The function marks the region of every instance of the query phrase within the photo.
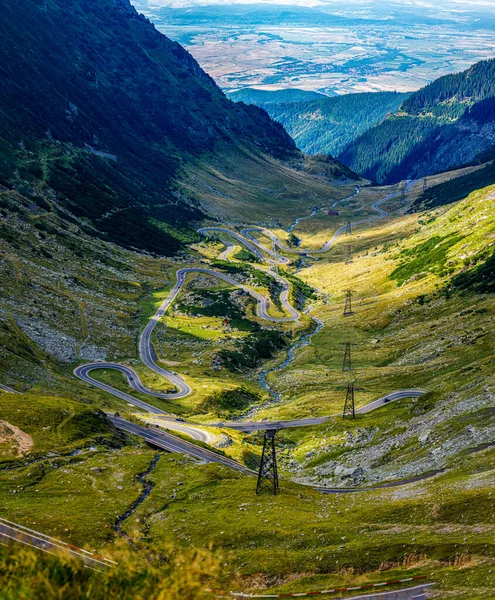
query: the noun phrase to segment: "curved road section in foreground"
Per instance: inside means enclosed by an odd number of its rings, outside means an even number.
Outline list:
[[[18,394],[19,392],[5,385],[1,384],[0,385],[0,391],[2,391],[8,393]]]
[[[118,563],[100,555],[77,547],[73,545],[36,531],[19,524],[0,518],[0,544],[5,545],[13,543],[19,543],[55,556],[68,556],[82,561],[87,568],[102,572],[109,567],[118,567]],[[426,600],[425,591],[434,584],[427,583],[392,592],[372,593],[354,598],[380,600]],[[233,593],[234,596],[243,597],[252,597],[252,594]],[[399,583],[413,581],[412,578],[396,582]],[[297,596],[302,594],[284,594],[284,596],[290,595]],[[374,588],[385,584],[374,584]],[[364,589],[360,588],[349,588],[349,590],[356,589]],[[306,595],[313,595],[313,592]]]
[[[111,560],[93,553],[76,547],[70,544],[63,542],[52,537],[38,532],[0,517],[0,543],[7,545],[11,540],[20,543],[26,546],[36,548],[45,552],[56,555],[64,554],[76,558],[81,559],[87,567],[96,570],[101,570],[105,567],[118,565],[117,563]]]

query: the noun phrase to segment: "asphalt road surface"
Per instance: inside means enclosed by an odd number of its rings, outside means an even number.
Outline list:
[[[295,420],[277,421],[230,422],[222,422],[213,424],[213,426],[223,428],[223,427],[239,431],[250,433],[250,432],[268,430],[277,430],[297,427],[317,425],[322,423],[331,417],[324,416],[324,417],[307,418]]]
[[[435,584],[430,583],[428,584],[424,584],[401,590],[386,592],[372,592],[368,594],[351,597],[346,597],[346,600],[426,600],[427,596],[427,591]],[[333,600],[339,600],[337,597]]]
[[[155,416],[151,414],[143,417],[139,416],[148,424],[150,424],[162,429],[177,431],[185,434],[191,437],[192,439],[210,444],[214,442],[219,437],[201,428],[203,426],[185,422],[182,418],[178,419],[166,414]]]
[[[222,260],[226,261],[235,248],[234,244],[227,243],[226,245],[226,249],[219,255],[219,259]]]
[[[281,421],[225,422],[216,423],[211,425],[218,427],[224,427],[244,432],[248,432],[267,430],[275,430],[306,426],[319,425],[332,417],[339,416],[337,413],[333,415],[318,417],[313,417],[300,419]],[[428,392],[424,390],[414,389],[408,390],[399,390],[385,395],[357,409],[355,414],[364,414],[380,408],[396,400],[407,398],[416,398]]]
[[[17,524],[11,522],[0,517],[0,543],[7,545],[12,542],[22,543],[27,546],[39,549],[45,552],[56,555],[67,554],[72,557],[80,559],[90,568],[97,570],[102,570],[106,567],[115,566],[117,563],[93,553],[81,549],[46,535]]]
[[[18,394],[19,392],[5,385],[1,384],[0,385],[0,390],[7,393],[11,393]]]
[[[426,393],[426,390],[414,389],[410,389],[408,390],[401,390],[390,393],[362,407],[358,408],[355,412],[358,414],[364,414],[368,413],[389,403],[400,399],[407,398],[417,398],[421,396]]]
[[[155,397],[170,397],[164,394],[159,394],[146,388],[141,382],[137,373],[131,368],[127,366],[113,363],[103,362],[95,362],[79,366],[74,370],[74,374],[79,378],[91,385],[108,392],[113,395],[150,413],[162,414],[163,411],[152,405],[139,400],[133,396],[117,389],[110,385],[97,380],[90,376],[91,371],[99,369],[112,369],[123,373],[127,378],[129,385],[136,390]]]
[[[231,459],[176,437],[163,431],[159,431],[153,428],[147,428],[137,425],[119,417],[108,415],[109,419],[116,428],[138,436],[155,446],[176,453],[183,453],[206,462],[215,462],[249,475],[255,475],[255,473],[243,465]]]

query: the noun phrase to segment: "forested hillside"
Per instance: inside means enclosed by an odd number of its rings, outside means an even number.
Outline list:
[[[380,92],[378,93],[363,93],[321,98],[312,101],[259,104],[265,108],[272,118],[281,123],[295,141],[299,149],[309,154],[339,154],[344,148],[369,129],[382,121],[388,114],[396,111],[408,95],[392,92]]]
[[[401,180],[421,177],[482,159],[495,145],[495,59],[478,63],[466,71],[441,78],[410,96],[396,112],[352,142],[338,157],[342,162],[362,175],[380,183],[393,183]]]
[[[173,253],[193,235],[187,224],[202,217],[202,213],[193,194],[186,195],[174,185],[184,163],[205,153],[213,153],[223,145],[245,145],[253,151],[280,157],[292,156],[296,146],[282,128],[256,107],[231,102],[184,48],[160,33],[125,0],[20,0],[4,4],[0,17],[0,184],[26,193],[46,208],[58,211],[63,217],[81,219],[80,226],[96,235],[123,245],[165,254]],[[53,202],[45,200],[49,191]]]

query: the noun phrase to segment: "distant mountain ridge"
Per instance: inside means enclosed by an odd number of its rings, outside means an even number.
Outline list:
[[[410,96],[396,112],[358,138],[338,155],[339,160],[363,176],[383,184],[394,183],[401,180],[422,177],[480,160],[495,148],[495,59],[480,62],[463,72],[442,77]]]
[[[228,98],[236,102],[241,101],[247,104],[253,104],[265,108],[269,105],[283,103],[301,102],[327,98],[327,96],[319,92],[306,90],[295,88],[289,88],[277,90],[267,90],[252,88],[246,88],[227,93]]]

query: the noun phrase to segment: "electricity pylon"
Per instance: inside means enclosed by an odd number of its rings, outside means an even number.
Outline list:
[[[351,264],[352,262],[352,247],[350,244],[346,244],[346,251],[345,260],[345,264]]]
[[[352,233],[352,225],[350,220],[348,220],[346,226],[346,235],[351,235]]]
[[[351,347],[352,343],[350,342],[346,342],[345,345],[345,350],[342,369],[343,372],[352,370],[351,353]]]
[[[266,430],[264,436],[263,450],[258,477],[256,492],[258,494],[264,491],[268,491],[274,495],[278,495],[279,487],[277,465],[276,460],[275,437],[277,430]]]
[[[355,410],[354,387],[354,382],[349,382],[347,385],[346,397],[343,412],[343,419],[348,417],[354,419],[355,417]]]
[[[346,289],[346,295],[344,312],[344,316],[350,316],[354,314],[353,310],[352,309],[352,297],[354,293],[352,290],[348,289],[347,291]]]

